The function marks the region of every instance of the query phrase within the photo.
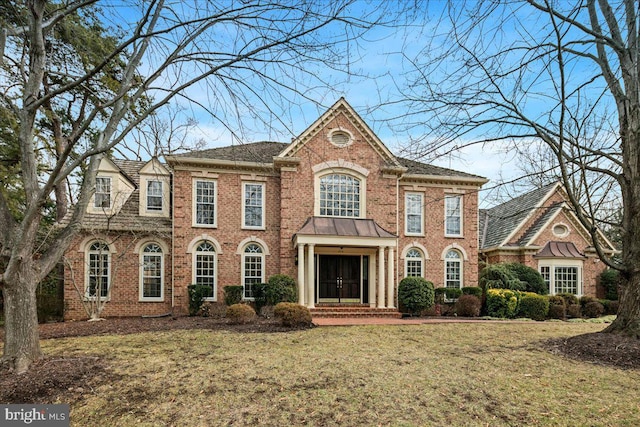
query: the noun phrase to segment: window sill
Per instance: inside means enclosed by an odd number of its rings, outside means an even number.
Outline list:
[[[266,227],[262,226],[258,227],[242,226],[241,229],[244,230],[264,231],[266,230]]]
[[[217,224],[202,224],[192,223],[192,228],[202,228],[215,229],[217,228]]]
[[[139,298],[138,302],[144,303],[148,302],[155,303],[160,302],[164,302],[164,298],[163,297],[161,298]]]

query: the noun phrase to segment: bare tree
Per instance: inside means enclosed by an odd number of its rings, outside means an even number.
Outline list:
[[[621,272],[622,282],[621,302],[617,319],[605,330],[640,338],[640,89],[639,1],[635,0],[584,0],[576,2],[559,2],[531,0],[452,2],[437,9],[441,12],[437,24],[424,48],[414,55],[404,57],[409,62],[408,83],[403,89],[403,101],[410,112],[403,120],[404,126],[429,125],[428,138],[418,141],[416,155],[426,156],[448,151],[454,145],[500,143],[507,149],[529,153],[521,162],[530,162],[528,171],[542,173],[560,179],[567,189],[572,206],[581,223],[589,230],[594,246],[604,263]],[[619,262],[606,255],[596,228],[604,217],[606,226],[620,229],[622,240],[622,254]],[[624,208],[619,224],[609,223],[615,215],[601,213],[621,200]],[[531,151],[529,146],[541,144],[544,149]]]
[[[346,73],[356,50],[350,50],[363,34],[384,20],[394,22],[393,14],[378,4],[370,9],[351,0],[325,1],[316,0],[266,1],[196,1],[188,3],[161,0],[101,3],[96,0],[63,0],[53,4],[43,0],[22,0],[0,9],[20,12],[11,15],[21,19],[0,19],[0,51],[1,55],[0,101],[17,119],[20,154],[20,179],[26,195],[25,209],[20,219],[13,215],[4,194],[0,191],[0,253],[7,263],[0,280],[5,300],[5,334],[3,359],[10,361],[19,373],[26,371],[33,360],[41,356],[38,334],[35,293],[38,282],[53,268],[78,232],[94,188],[100,159],[113,148],[125,142],[128,134],[148,117],[158,112],[173,99],[187,100],[208,111],[213,118],[230,127],[241,117],[265,118],[264,122],[285,116],[292,101],[311,98],[314,88],[327,85],[315,71],[322,67]],[[95,65],[66,70],[64,79],[44,79],[57,73],[49,43],[53,33],[62,23],[85,14],[93,14],[111,30],[109,35],[115,42]],[[36,237],[45,202],[67,177],[79,170],[83,172],[76,203],[68,212],[69,222],[42,247],[38,247]],[[57,139],[63,142],[50,170],[44,176],[38,166],[37,154],[43,142],[39,137],[39,119],[50,113],[61,99],[67,101],[65,113],[71,125],[56,127]],[[77,96],[98,87],[105,74],[109,74],[108,85],[90,96]]]

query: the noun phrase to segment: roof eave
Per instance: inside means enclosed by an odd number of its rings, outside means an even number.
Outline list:
[[[244,161],[228,160],[191,157],[165,156],[166,162],[174,166],[179,165],[195,165],[218,166],[227,168],[231,167],[246,168],[251,168],[272,169],[274,165],[273,163],[254,162]]]
[[[480,186],[485,184],[490,181],[486,178],[478,177],[466,177],[447,175],[416,174],[405,174],[401,176],[401,180],[403,179],[407,179],[431,181],[458,182],[468,184],[474,184]]]

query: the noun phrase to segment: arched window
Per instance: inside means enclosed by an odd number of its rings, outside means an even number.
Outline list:
[[[462,287],[462,256],[460,252],[452,249],[447,252],[445,258],[445,287],[450,288],[458,288],[458,289]]]
[[[163,301],[164,264],[163,253],[161,246],[156,243],[149,243],[143,247],[141,255],[141,275],[140,300],[151,301]]]
[[[202,285],[210,287],[210,291],[207,295],[207,299],[215,301],[216,293],[216,281],[217,261],[215,247],[210,241],[202,241],[196,248],[194,256],[194,276],[196,285]]]
[[[243,276],[242,281],[244,289],[244,299],[254,299],[254,285],[264,282],[264,252],[261,246],[255,243],[250,243],[245,248],[242,255]]]
[[[423,277],[424,273],[424,258],[422,252],[418,249],[412,248],[408,250],[405,256],[405,277]]]
[[[96,241],[90,244],[87,254],[87,275],[85,295],[90,298],[94,298],[99,295],[100,298],[107,298],[110,284],[110,273],[111,255],[109,246],[105,243],[100,241]]]
[[[349,175],[343,174],[331,174],[320,177],[319,188],[320,215],[324,216],[347,217],[360,217],[361,207],[361,183],[359,179]]]

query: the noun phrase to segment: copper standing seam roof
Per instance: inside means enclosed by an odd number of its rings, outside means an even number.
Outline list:
[[[546,244],[533,258],[586,258],[584,254],[580,253],[574,244],[570,242],[557,242],[551,241]]]
[[[309,217],[303,226],[298,230],[296,234],[305,235],[320,235],[343,236],[349,236],[383,238],[396,238],[397,236],[385,230],[377,224],[373,219],[334,218],[328,217]]]

